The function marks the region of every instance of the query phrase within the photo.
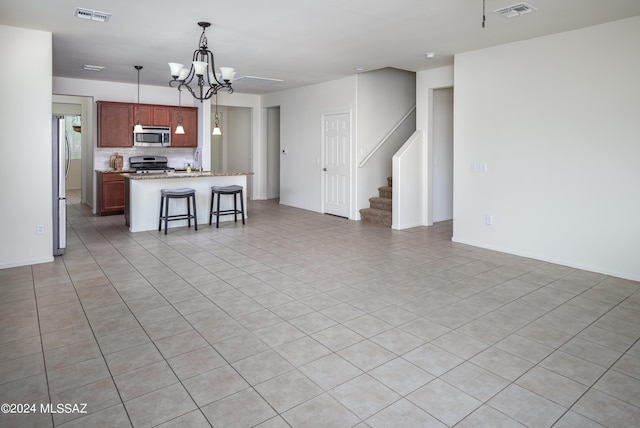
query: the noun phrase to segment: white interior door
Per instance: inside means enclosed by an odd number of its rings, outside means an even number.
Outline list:
[[[351,144],[350,117],[349,113],[325,114],[323,122],[324,159],[323,173],[324,191],[324,198],[323,205],[325,213],[348,218],[350,211],[350,158]]]

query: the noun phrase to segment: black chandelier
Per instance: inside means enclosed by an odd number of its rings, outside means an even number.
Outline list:
[[[208,48],[208,43],[205,35],[205,31],[211,24],[207,22],[198,22],[198,26],[202,27],[202,33],[199,42],[199,48],[194,51],[191,67],[186,69],[183,64],[177,63],[169,63],[172,79],[169,83],[170,87],[176,87],[180,90],[187,89],[193,97],[201,101],[209,99],[221,89],[226,89],[229,93],[233,93],[232,83],[235,73],[234,69],[229,67],[220,67],[220,74],[215,73],[214,55]],[[191,85],[195,78],[197,87],[192,87]]]

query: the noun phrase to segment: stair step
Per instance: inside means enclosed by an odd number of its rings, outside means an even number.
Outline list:
[[[379,187],[378,189],[379,193],[379,197],[392,199],[392,187],[386,186],[384,187]]]
[[[379,209],[381,210],[392,211],[392,199],[390,198],[376,197],[371,197],[373,198],[369,198],[370,206],[370,208]]]
[[[376,224],[379,224],[387,226],[391,226],[392,222],[392,215],[390,211],[383,210],[372,208],[365,208],[360,210],[361,220]]]

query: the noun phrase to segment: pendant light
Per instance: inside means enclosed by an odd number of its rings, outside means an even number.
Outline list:
[[[182,123],[181,101],[181,91],[179,88],[179,102],[178,119],[178,123],[176,127],[175,134],[185,134],[185,132]]]
[[[215,126],[213,130],[212,135],[222,135],[221,130],[219,127],[219,120],[218,107],[217,92],[216,95],[216,111],[214,116],[215,120]]]
[[[136,117],[136,124],[133,131],[135,133],[139,133],[143,132],[142,125],[141,127],[140,120],[140,71],[143,67],[144,66],[137,65],[133,67],[137,70],[138,76],[138,81],[137,85],[138,97],[138,105]]]

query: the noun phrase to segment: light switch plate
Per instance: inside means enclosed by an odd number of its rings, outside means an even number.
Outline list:
[[[472,162],[471,165],[471,170],[474,172],[481,172],[486,173],[488,169],[487,163],[485,162]]]

